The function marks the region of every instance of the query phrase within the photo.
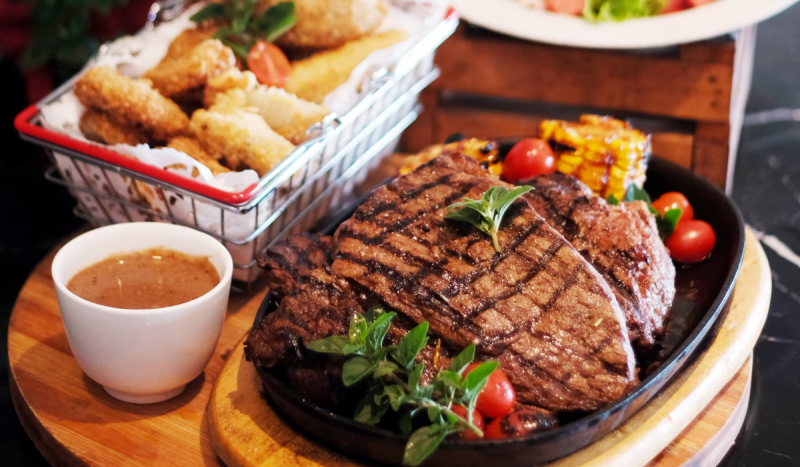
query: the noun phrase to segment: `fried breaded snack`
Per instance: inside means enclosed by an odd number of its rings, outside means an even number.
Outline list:
[[[142,131],[131,125],[123,125],[108,114],[102,111],[91,108],[87,108],[81,117],[79,123],[79,128],[86,138],[92,141],[111,145],[118,144],[126,144],[134,146],[140,144],[146,143],[148,138]]]
[[[230,169],[222,165],[207,152],[196,138],[180,136],[169,141],[168,147],[175,149],[184,153],[196,160],[211,170],[215,176],[221,173],[230,172]]]
[[[380,24],[388,12],[388,8],[384,0],[294,0],[297,21],[293,28],[283,35],[277,42],[278,46],[293,48],[329,48],[342,46],[346,43],[360,38],[376,29]],[[256,8],[257,14],[265,11],[270,7],[285,0],[260,0]]]
[[[258,113],[274,131],[287,139],[294,144],[299,144],[307,139],[306,131],[312,124],[321,121],[330,111],[324,106],[303,100],[279,88],[260,85],[247,89],[232,89],[217,96],[214,105],[208,110],[223,113],[229,113],[231,109],[240,109]]]
[[[262,177],[294,150],[295,146],[271,129],[260,116],[240,109],[231,109],[229,113],[212,112],[200,109],[193,114],[190,127],[205,148],[209,150],[212,157],[216,159],[223,159],[228,167],[235,170],[250,168],[254,170]]]
[[[256,77],[252,72],[248,71],[243,72],[237,68],[232,68],[215,77],[209,79],[204,91],[203,103],[206,108],[211,107],[215,102],[217,95],[233,89],[251,89],[257,86],[258,82]]]
[[[142,77],[151,81],[156,89],[164,96],[173,97],[191,90],[205,85],[209,79],[219,75],[225,71],[236,66],[236,61],[233,51],[217,39],[207,39],[181,56],[165,58],[155,67],[145,72]]]
[[[152,141],[165,141],[173,137],[181,135],[188,129],[189,119],[174,102],[161,95],[145,80],[136,80],[122,75],[114,68],[103,66],[89,69],[75,84],[74,93],[81,103],[88,107],[92,107],[105,111],[122,125],[135,127],[141,131]]]
[[[292,63],[292,71],[284,89],[296,95],[301,98],[312,102],[321,103],[327,95],[337,87],[347,81],[354,68],[373,52],[390,46],[407,38],[405,31],[392,30],[381,34],[366,37],[346,44],[340,48],[318,53],[306,59]]]
[[[209,26],[205,27],[199,27],[187,29],[182,32],[170,43],[165,56],[162,61],[172,58],[179,58],[184,56],[201,43],[208,39],[212,39],[215,34],[219,29],[214,26]]]

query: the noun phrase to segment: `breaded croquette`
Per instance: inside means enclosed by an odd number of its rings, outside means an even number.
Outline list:
[[[105,111],[122,125],[134,126],[148,136],[149,140],[159,142],[181,135],[188,130],[189,119],[174,102],[161,95],[145,80],[137,80],[121,75],[116,69],[106,66],[90,68],[75,84],[74,93],[83,105]]]
[[[111,145],[118,144],[126,144],[134,146],[145,143],[149,140],[143,132],[131,125],[124,125],[114,119],[108,114],[102,111],[91,108],[87,108],[81,117],[79,123],[79,128],[86,138],[92,141]]]
[[[218,76],[210,78],[205,88],[203,100],[205,108],[211,107],[214,103],[218,94],[227,92],[232,89],[251,89],[258,85],[257,79],[253,73],[249,71],[242,71],[237,68],[231,68]]]
[[[169,141],[168,147],[175,149],[184,153],[196,160],[211,170],[214,176],[231,171],[222,165],[207,152],[196,138],[182,136],[174,138]]]
[[[209,79],[217,76],[227,70],[235,67],[236,61],[234,54],[231,49],[215,39],[207,39],[180,57],[173,57],[162,60],[159,65],[145,72],[142,77],[151,81],[156,89],[163,95],[167,97],[174,97],[180,94],[205,85]]]
[[[218,95],[214,105],[208,110],[223,113],[228,113],[230,109],[242,109],[258,113],[274,131],[287,139],[294,144],[299,144],[307,139],[306,131],[312,124],[321,121],[330,111],[324,106],[303,100],[279,88],[260,85],[246,89],[233,89]]]
[[[321,103],[330,92],[348,80],[353,70],[374,51],[388,47],[403,40],[407,37],[405,31],[391,30],[377,35],[365,37],[356,41],[350,42],[339,48],[315,54],[309,58],[292,63],[292,70],[284,89],[296,95],[301,98],[312,102]]]
[[[388,8],[384,0],[294,0],[297,21],[294,27],[282,36],[277,42],[278,46],[292,48],[329,48],[338,47],[372,32],[379,26],[388,12]],[[260,0],[256,8],[257,14],[284,0]]]
[[[185,56],[193,49],[201,43],[208,39],[212,39],[219,28],[212,26],[200,27],[187,29],[182,32],[170,43],[165,56],[161,62],[173,58],[180,58]]]
[[[227,166],[234,170],[239,170],[249,168],[255,170],[260,176],[264,175],[294,150],[295,146],[271,129],[262,118],[255,114],[243,110],[233,109],[228,113],[211,112],[201,109],[193,113],[190,128],[214,159],[224,159]]]

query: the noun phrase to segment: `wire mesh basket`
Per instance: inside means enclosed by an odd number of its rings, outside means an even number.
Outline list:
[[[316,136],[303,144],[257,183],[238,193],[226,192],[103,148],[42,128],[39,107],[54,101],[71,89],[71,81],[38,104],[27,109],[16,117],[15,124],[22,138],[44,147],[53,163],[44,176],[49,180],[66,187],[78,202],[74,213],[97,226],[125,222],[148,221],[167,222],[189,226],[214,236],[228,248],[234,259],[234,280],[251,283],[258,277],[259,269],[254,267],[256,253],[291,232],[308,228],[318,221],[336,201],[348,195],[381,159],[392,152],[403,130],[415,120],[419,111],[418,94],[439,75],[432,61],[435,50],[456,28],[459,19],[451,13],[402,56],[391,69],[381,69],[371,74],[363,97],[350,111],[340,117],[330,116],[309,131],[316,131]]]

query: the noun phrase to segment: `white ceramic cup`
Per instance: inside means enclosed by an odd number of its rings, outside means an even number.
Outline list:
[[[131,403],[153,403],[167,400],[180,394],[188,383],[202,373],[212,354],[219,338],[226,311],[233,269],[232,258],[226,248],[213,237],[187,227],[161,223],[142,222],[118,224],[92,230],[70,241],[57,254],[52,265],[52,273],[62,317],[72,352],[84,372],[115,398]],[[119,309],[96,304],[79,297],[66,288],[66,284],[79,271],[113,255],[133,252],[156,247],[164,247],[188,254],[207,256],[220,276],[220,283],[205,295],[186,303],[157,309]]]

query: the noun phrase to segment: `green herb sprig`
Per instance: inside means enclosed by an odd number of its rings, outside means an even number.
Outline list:
[[[220,3],[210,3],[190,17],[190,20],[199,23],[207,20],[218,19],[225,19],[229,24],[219,29],[214,37],[218,39],[233,50],[241,59],[246,60],[248,53],[258,39],[272,42],[292,28],[296,22],[295,5],[293,1],[286,1],[274,5],[261,15],[255,16],[254,8],[258,0],[230,0]]]
[[[347,356],[342,373],[343,384],[349,387],[364,379],[368,392],[355,409],[355,421],[375,425],[389,409],[402,413],[399,424],[402,432],[410,435],[404,454],[403,464],[415,466],[423,462],[449,434],[469,430],[482,437],[482,431],[471,422],[478,396],[486,384],[488,377],[499,366],[495,361],[483,362],[464,377],[463,372],[475,357],[475,347],[472,343],[454,358],[447,369],[440,369],[427,386],[421,382],[425,363],[414,364],[416,357],[428,341],[429,322],[423,322],[411,330],[395,345],[384,346],[383,342],[396,312],[385,312],[381,307],[373,307],[364,314],[357,314],[351,319],[348,336],[332,336],[309,343],[306,347],[312,351]],[[412,418],[421,413],[426,414],[430,424],[412,431]],[[453,404],[461,404],[467,408],[469,420],[461,417],[452,410]]]
[[[583,16],[587,20],[593,22],[607,22],[612,21],[617,22],[629,19],[652,16],[657,14],[667,6],[667,0],[587,0],[584,6]]]
[[[491,187],[484,194],[480,200],[475,200],[468,198],[464,198],[460,201],[447,207],[445,218],[467,222],[491,236],[497,253],[501,252],[497,234],[503,218],[508,208],[521,196],[530,191],[533,187],[525,185],[512,190],[502,187]]]
[[[661,240],[665,242],[673,233],[677,224],[680,219],[682,212],[681,208],[670,209],[663,215],[651,205],[651,199],[646,191],[632,183],[628,188],[622,201],[626,202],[639,201],[644,201],[650,211],[655,217]],[[618,205],[621,201],[612,194],[607,197],[608,204],[614,205]]]

